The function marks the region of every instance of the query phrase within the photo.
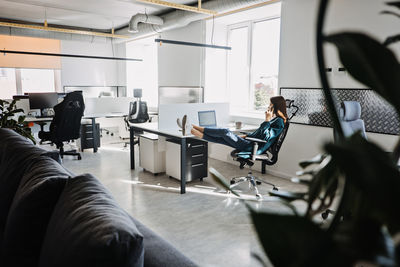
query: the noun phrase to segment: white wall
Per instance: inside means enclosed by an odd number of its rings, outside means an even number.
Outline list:
[[[159,86],[204,86],[204,48],[169,44],[162,44],[158,49],[158,80]],[[199,22],[194,22],[185,27],[161,33],[161,39],[166,39],[200,43],[204,43],[204,21],[197,21]]]
[[[64,57],[62,60],[61,81],[63,86],[112,86],[119,85],[118,65],[116,60],[87,59],[73,58],[68,58]],[[111,43],[97,43],[62,40],[61,45],[61,53],[70,54],[76,54],[111,57],[116,56],[116,54]]]
[[[317,70],[315,42],[315,34],[318,0],[306,0],[302,1],[292,0],[282,0],[281,35],[280,62],[279,82],[281,87],[321,87]],[[339,0],[332,1],[327,14],[326,33],[345,30],[360,30],[373,34],[383,41],[386,36],[398,32],[398,19],[378,14],[384,9],[383,0],[357,0],[351,1]],[[313,157],[321,148],[325,140],[332,139],[332,129],[310,126],[292,124],[282,148],[277,165],[267,168],[275,172],[282,173],[288,176],[293,175],[299,169],[297,165],[299,161]],[[360,88],[366,88],[345,74],[334,73],[330,76],[331,87]],[[389,152],[399,137],[394,136],[368,133],[369,139],[381,145]],[[336,69],[341,66],[335,50],[328,46],[325,51],[327,62],[327,66]],[[399,56],[399,49],[396,50]]]
[[[127,90],[128,96],[133,96],[133,89],[138,88],[142,88],[143,101],[147,101],[148,107],[156,108],[158,105],[158,63],[157,54],[158,50],[157,43],[154,42],[154,37],[147,38],[136,41],[130,42],[126,44],[126,53],[127,57],[144,59],[140,62],[135,62],[129,61],[126,65],[126,70]]]

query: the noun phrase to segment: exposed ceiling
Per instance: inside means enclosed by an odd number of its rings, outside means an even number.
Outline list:
[[[168,8],[136,2],[133,0],[0,0],[0,19],[23,21],[34,23],[44,23],[45,17],[49,25],[53,24],[57,25],[68,26],[92,29],[103,30],[125,26],[133,15],[146,12],[151,15],[163,13],[169,10]],[[170,2],[180,4],[192,4],[197,3],[197,0],[167,0]]]

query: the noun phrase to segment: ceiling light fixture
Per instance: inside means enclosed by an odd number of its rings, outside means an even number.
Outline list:
[[[17,54],[30,55],[47,56],[66,57],[80,58],[95,59],[113,60],[132,61],[143,61],[142,59],[128,58],[113,57],[95,56],[82,55],[68,54],[47,53],[39,52],[18,51],[8,50],[0,50],[0,53],[9,54]]]
[[[161,46],[162,43],[180,45],[191,46],[200,47],[211,48],[228,50],[232,50],[232,48],[228,46],[220,46],[207,44],[190,42],[178,41],[174,40],[160,39],[155,39],[155,42],[159,42]]]

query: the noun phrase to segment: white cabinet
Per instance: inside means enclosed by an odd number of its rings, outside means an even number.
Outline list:
[[[165,151],[159,151],[158,136],[153,134],[144,134],[139,137],[139,166],[148,171],[154,174],[162,173],[166,171],[165,166]]]

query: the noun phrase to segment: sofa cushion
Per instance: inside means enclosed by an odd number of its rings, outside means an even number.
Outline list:
[[[40,266],[76,267],[99,266],[143,266],[144,251],[143,242],[143,237],[135,225],[132,218],[122,209],[117,204],[111,195],[97,179],[89,174],[86,174],[69,179],[63,191],[55,208],[47,230],[40,257]]]
[[[144,257],[144,267],[192,267],[198,266],[188,258],[185,256],[170,244],[144,225],[136,220],[134,218],[134,221],[138,229],[142,234],[144,238],[144,248],[145,252]]]
[[[21,181],[12,203],[7,220],[2,247],[2,256],[0,262],[1,266],[38,266],[39,261],[40,251],[49,220],[60,195],[69,177],[69,173],[65,171],[63,167],[51,158],[43,155],[38,157],[34,164],[28,167]]]
[[[38,156],[47,152],[35,146],[34,146],[31,141],[9,129],[4,129],[0,128],[0,246],[3,239],[4,230],[10,208],[15,194],[23,175],[28,167],[32,164]]]

